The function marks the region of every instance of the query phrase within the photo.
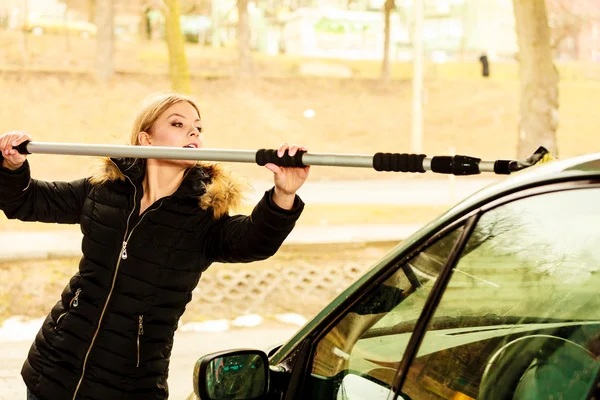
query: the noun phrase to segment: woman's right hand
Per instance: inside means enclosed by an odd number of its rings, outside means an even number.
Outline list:
[[[31,141],[31,137],[24,132],[17,131],[13,131],[0,135],[0,151],[4,159],[2,162],[2,167],[15,170],[22,166],[26,159],[26,155],[18,153],[17,149],[12,149],[15,147],[26,141]]]

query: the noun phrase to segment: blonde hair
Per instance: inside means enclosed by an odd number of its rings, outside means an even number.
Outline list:
[[[187,102],[194,107],[200,116],[199,108],[193,99],[185,95],[176,93],[168,93],[164,94],[154,94],[146,98],[142,103],[141,108],[134,121],[131,133],[130,142],[131,145],[140,145],[139,138],[139,132],[145,132],[151,134],[155,123],[159,116],[166,110],[173,105],[180,102]]]

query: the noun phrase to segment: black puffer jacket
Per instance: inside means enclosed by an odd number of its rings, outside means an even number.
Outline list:
[[[60,182],[50,183],[31,179],[28,163],[14,172],[0,167],[0,207],[8,217],[22,220],[79,224],[84,235],[79,270],[71,279],[37,335],[22,370],[25,383],[34,395],[43,400],[84,399],[164,399],[168,397],[167,378],[174,333],[203,271],[213,262],[249,262],[267,258],[275,253],[292,229],[304,205],[298,197],[292,210],[283,210],[273,203],[268,191],[249,216],[230,216],[226,213],[231,204],[239,200],[239,186],[217,166],[203,165],[190,169],[176,193],[157,202],[139,216],[139,211],[145,165],[142,160],[107,160],[103,175],[68,183]]]

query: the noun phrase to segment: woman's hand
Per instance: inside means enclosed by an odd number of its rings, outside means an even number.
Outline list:
[[[17,146],[26,141],[31,141],[30,136],[23,132],[17,131],[11,131],[13,132],[8,132],[0,136],[0,151],[3,157],[2,167],[15,170],[22,166],[26,159],[26,155],[18,153],[17,149],[13,149],[13,146]]]
[[[310,166],[302,168],[296,167],[281,167],[272,163],[267,163],[265,167],[274,173],[275,193],[273,199],[278,206],[285,209],[291,209],[294,203],[296,191],[303,185],[309,174]],[[293,157],[298,150],[304,151],[308,150],[304,147],[296,145],[289,146],[286,142],[279,147],[277,155],[281,158],[287,149],[289,156]]]

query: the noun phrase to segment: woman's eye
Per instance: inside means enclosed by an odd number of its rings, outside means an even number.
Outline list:
[[[196,127],[196,128],[200,134],[201,132],[202,134],[202,127]]]
[[[183,127],[183,124],[179,122],[174,122],[176,123],[172,123],[172,126],[179,127]]]

